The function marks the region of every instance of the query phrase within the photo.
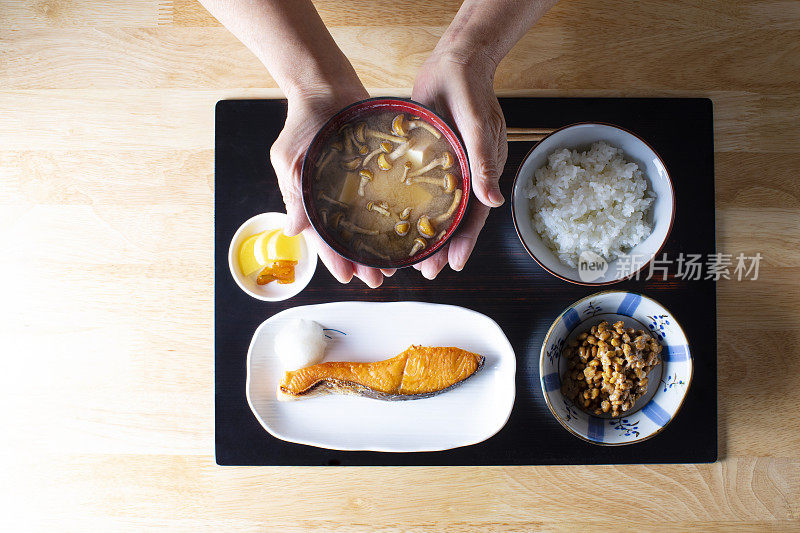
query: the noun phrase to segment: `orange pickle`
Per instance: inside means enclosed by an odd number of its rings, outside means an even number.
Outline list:
[[[295,282],[295,267],[299,261],[293,260],[276,260],[271,265],[266,267],[259,273],[257,280],[257,285],[265,285],[275,280],[280,284],[289,284]]]

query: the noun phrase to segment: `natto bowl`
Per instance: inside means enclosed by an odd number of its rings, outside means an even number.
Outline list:
[[[593,444],[611,446],[631,444],[641,442],[661,433],[676,416],[685,398],[693,377],[693,362],[686,334],[672,314],[657,301],[637,293],[622,291],[604,291],[586,297],[574,303],[557,317],[547,332],[541,349],[539,368],[542,393],[551,412],[564,428],[577,437]],[[653,368],[648,375],[647,392],[633,404],[630,410],[612,418],[608,415],[596,416],[586,412],[561,392],[561,378],[568,369],[568,362],[562,353],[564,347],[581,333],[604,320],[612,324],[621,319],[626,327],[644,330],[657,339],[662,346],[661,363]]]
[[[406,99],[383,97],[376,97],[356,102],[344,108],[328,120],[320,129],[312,141],[304,157],[301,174],[301,185],[303,205],[311,225],[325,243],[341,256],[351,261],[375,268],[400,268],[409,266],[422,261],[443,247],[456,230],[466,213],[471,190],[471,177],[466,150],[460,138],[442,117],[429,108],[419,103]],[[450,145],[458,165],[462,179],[463,194],[462,199],[444,236],[421,252],[407,258],[386,260],[377,257],[367,258],[357,254],[340,243],[322,222],[311,188],[314,163],[330,137],[338,133],[340,127],[349,122],[355,121],[367,116],[387,112],[420,117],[437,128]]]
[[[551,274],[568,282],[588,286],[598,286],[612,284],[632,277],[646,267],[660,252],[667,240],[673,225],[675,214],[675,196],[671,179],[666,166],[661,158],[649,144],[636,134],[618,126],[600,123],[578,123],[556,130],[537,143],[526,156],[517,172],[513,186],[511,202],[513,222],[517,233],[526,251],[541,267]],[[549,155],[558,150],[565,149],[584,151],[600,140],[623,151],[625,160],[637,164],[647,182],[648,189],[657,195],[647,213],[647,220],[653,229],[650,235],[626,254],[609,263],[598,255],[588,251],[581,255],[580,268],[570,266],[562,262],[545,243],[533,226],[527,188],[536,171],[547,164]]]

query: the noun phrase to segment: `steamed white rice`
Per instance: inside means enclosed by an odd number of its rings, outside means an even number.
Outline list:
[[[547,165],[537,170],[524,189],[529,200],[533,227],[561,262],[577,268],[579,255],[586,251],[594,252],[610,262],[627,253],[649,235],[652,229],[646,220],[646,214],[656,196],[647,187],[647,181],[635,163],[625,161],[622,150],[601,142],[595,142],[587,152],[564,149],[549,154]]]

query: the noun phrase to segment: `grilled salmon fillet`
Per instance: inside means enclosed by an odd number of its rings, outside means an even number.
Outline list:
[[[324,393],[354,394],[381,400],[403,400],[425,398],[441,393],[459,384],[474,374],[483,366],[484,360],[483,356],[454,347],[433,347],[411,346],[399,355],[386,360],[368,363],[358,362],[327,362],[285,373],[278,387],[277,395],[279,400],[297,400]]]

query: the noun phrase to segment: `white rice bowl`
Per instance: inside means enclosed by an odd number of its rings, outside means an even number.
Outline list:
[[[536,170],[523,186],[523,192],[530,201],[530,214],[533,228],[561,262],[572,267],[577,267],[580,253],[592,251],[610,262],[626,254],[650,235],[652,228],[647,221],[647,212],[655,200],[655,195],[647,186],[647,181],[636,163],[626,161],[621,150],[601,141],[593,143],[588,151],[580,152],[564,148],[548,155],[548,164]]]

